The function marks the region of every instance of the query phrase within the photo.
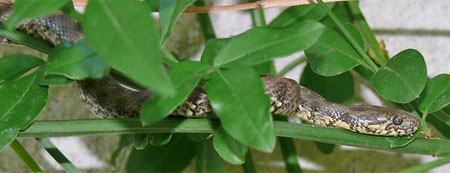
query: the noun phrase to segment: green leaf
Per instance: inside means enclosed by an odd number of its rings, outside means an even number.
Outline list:
[[[169,72],[169,75],[175,85],[175,88],[177,92],[173,97],[165,95],[155,95],[154,99],[151,99],[145,102],[141,110],[141,120],[144,126],[146,126],[156,122],[166,117],[174,110],[186,100],[190,94],[198,84],[203,76],[206,74],[205,72],[210,66],[203,64],[205,63],[190,61],[185,61],[174,65]]]
[[[65,42],[62,43],[57,45],[53,47],[51,51],[48,55],[48,62],[53,62],[54,59],[63,55],[67,53],[66,52],[72,48],[73,44]]]
[[[450,74],[440,74],[427,82],[427,84],[419,100],[419,108],[421,112],[426,113],[431,113],[439,110],[443,108],[448,105],[449,105],[450,101]]]
[[[272,118],[270,114],[270,103],[269,99],[264,93],[264,87],[262,82],[258,75],[250,68],[245,67],[230,69],[218,70],[213,74],[210,80],[205,87],[211,103],[212,108],[221,120],[223,129],[234,138],[245,145],[247,145],[259,150],[267,152],[271,152],[275,145],[275,137],[273,127]]]
[[[382,67],[376,72],[372,78],[371,82],[377,92],[384,98],[390,101],[400,103],[406,103],[411,101],[419,97],[419,95],[425,86],[427,79],[427,71],[426,67],[425,62],[422,55],[417,51],[413,49],[408,49],[401,52],[396,55],[387,63],[386,67]]]
[[[225,164],[224,160],[220,157],[214,149],[213,144],[213,140],[209,139],[210,140],[206,140],[200,144],[200,148],[199,146],[198,149],[196,160],[196,171],[199,172],[225,172]]]
[[[27,72],[33,68],[43,64],[45,62],[40,59],[36,57],[29,55],[10,55],[12,56],[8,56],[1,58],[0,59],[0,85],[6,82],[15,80],[19,78]]]
[[[75,80],[83,80],[87,78],[101,78],[109,74],[110,67],[105,61],[98,56],[88,47],[83,39],[75,45],[69,49],[62,52],[57,52],[57,55],[50,54],[53,58],[52,62],[45,71],[46,75],[52,74],[57,75],[62,75],[68,78]]]
[[[0,86],[0,124],[2,125],[0,128],[0,150],[1,150],[13,141],[18,133],[18,130],[22,130],[29,126],[37,117],[42,110],[45,106],[47,102],[48,96],[48,87],[42,87],[38,85],[35,81],[37,75],[35,73],[33,74],[15,81],[5,83],[3,86]]]
[[[285,27],[292,24],[293,23],[301,21],[310,19],[311,20],[316,20],[316,21],[320,20],[325,17],[326,17],[327,13],[319,6],[315,4],[311,4],[309,5],[293,6],[286,9],[273,20],[272,21],[269,25],[269,26],[274,28],[279,27]],[[332,10],[335,5],[335,3],[327,3],[326,5]]]
[[[55,75],[49,74],[51,75],[45,75],[45,70],[47,69],[48,65],[46,64],[40,67],[40,69],[36,72],[38,73],[37,76],[36,82],[40,85],[46,86],[53,85],[60,86],[64,86],[72,84],[73,81],[69,79],[64,76],[60,75]]]
[[[181,172],[191,161],[194,157],[196,153],[198,143],[187,139],[189,138],[185,135],[176,134],[178,135],[174,135],[170,143],[166,145],[162,146],[149,146],[142,150],[134,150],[131,152],[126,166],[127,172]]]
[[[0,100],[2,100],[0,103],[0,123],[5,126],[11,128],[16,128],[23,129],[27,127],[35,119],[45,106],[47,102],[48,96],[48,87],[42,87],[38,85],[35,81],[37,74],[35,73],[33,74],[15,81],[9,82],[4,84],[0,89]]]
[[[255,72],[261,75],[272,75],[276,74],[276,71],[275,66],[273,60],[271,61],[267,61],[263,63],[254,65],[251,66],[251,68],[255,70]]]
[[[135,134],[134,137],[134,145],[136,150],[141,150],[146,149],[144,148],[148,145],[149,135],[150,134]]]
[[[222,66],[226,65],[231,66],[250,65],[259,64],[277,57],[285,56],[309,47],[317,40],[324,30],[324,26],[316,21],[307,20],[302,22],[296,23],[288,27],[282,28],[256,27],[241,34],[233,37],[218,51],[216,56],[214,59],[214,66]]]
[[[221,157],[226,161],[233,164],[243,164],[245,161],[245,156],[248,150],[248,147],[243,145],[228,134],[223,128],[219,128],[215,133],[213,141],[214,148],[220,156]]]
[[[152,145],[157,146],[161,146],[165,145],[170,142],[171,139],[173,134],[171,133],[154,133],[149,136],[149,143]]]
[[[312,90],[316,92],[329,101],[345,105],[350,105],[354,103],[354,83],[353,78],[349,71],[336,76],[327,77],[319,75],[313,72],[309,64],[304,68],[301,76],[300,83],[303,86]]]
[[[17,128],[7,128],[1,127],[0,130],[0,152],[2,152],[8,145],[12,143],[18,134],[19,129]]]
[[[220,50],[231,38],[227,38],[223,39],[212,39],[207,42],[204,50],[201,57],[201,62],[203,62],[212,66],[213,66],[214,60],[214,59],[219,52]]]
[[[390,147],[392,148],[396,148],[403,147],[410,143],[416,139],[419,133],[419,130],[417,131],[411,136],[402,136],[394,138],[389,140],[391,144]]]
[[[185,9],[196,0],[163,0],[159,2],[160,26],[161,26],[161,43],[164,44],[166,39],[170,34],[176,22],[184,9]]]
[[[34,1],[28,0],[16,0],[13,6],[13,13],[8,19],[5,23],[6,29],[7,27],[10,31],[11,30],[15,29],[16,25],[25,20],[39,17],[47,15],[52,13],[59,9],[65,5],[71,2],[70,0],[60,0],[56,1],[52,0],[39,0],[41,1],[35,0]]]
[[[350,70],[351,69],[361,63],[363,63],[363,59],[361,57],[358,53],[342,34],[341,34],[337,28],[332,28],[326,27],[326,28],[321,36],[312,46],[305,50],[305,54],[312,69],[315,73],[325,76],[332,76],[340,74]],[[356,41],[364,48],[364,41],[358,30],[353,26],[347,23],[345,26]]]
[[[174,95],[174,88],[160,61],[162,57],[159,49],[158,40],[158,36],[155,30],[154,22],[148,10],[138,1],[106,0],[90,1],[84,16],[83,25],[85,32],[86,43],[101,57],[121,72],[123,72],[133,80],[158,94],[165,95]],[[146,32],[136,32],[144,30]],[[125,9],[133,9],[131,10],[123,10]]]

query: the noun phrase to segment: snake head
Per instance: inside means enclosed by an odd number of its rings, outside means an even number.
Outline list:
[[[417,117],[410,113],[402,110],[395,110],[395,114],[394,112],[391,116],[388,116],[389,120],[390,123],[386,126],[385,130],[389,132],[394,136],[400,135],[409,135],[415,132],[419,129],[420,125],[420,121]]]
[[[357,126],[352,129],[357,132],[375,135],[392,136],[397,136],[410,135],[418,130],[420,126],[420,121],[417,117],[410,113],[402,110],[370,105],[358,105],[354,106],[349,106],[350,110],[351,110],[348,117],[357,122]]]

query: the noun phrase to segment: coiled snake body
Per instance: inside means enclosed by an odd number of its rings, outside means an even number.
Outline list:
[[[295,80],[268,75],[260,77],[264,83],[265,93],[270,98],[272,106],[270,111],[274,114],[283,115],[296,116],[310,123],[322,126],[328,126],[341,128],[360,133],[374,135],[396,136],[403,135],[409,135],[417,131],[420,125],[420,121],[413,115],[405,111],[383,107],[367,105],[361,105],[345,106],[329,102],[316,93],[300,85]],[[147,100],[151,98],[151,91],[147,90],[133,90],[123,86],[116,81],[109,75],[102,79],[88,79],[81,81],[75,81],[74,86],[78,94],[91,111],[97,115],[104,118],[138,116],[143,103]],[[57,13],[50,16],[28,21],[20,25],[17,29],[32,36],[45,40],[55,45],[64,42],[77,43],[82,37],[82,31],[80,26],[76,21],[61,13]],[[186,101],[172,112],[172,115],[179,115],[189,117],[202,117],[213,111],[210,105],[206,92],[198,86],[190,95]],[[10,5],[0,5],[0,20],[4,21],[10,10]]]

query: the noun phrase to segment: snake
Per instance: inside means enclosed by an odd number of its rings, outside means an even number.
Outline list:
[[[328,101],[314,91],[300,85],[294,80],[287,78],[270,75],[261,75],[261,79],[264,85],[264,93],[270,98],[271,106],[270,112],[274,115],[294,116],[314,125],[341,128],[358,133],[370,135],[389,136],[398,136],[411,135],[418,130],[420,126],[420,122],[418,118],[409,112],[403,110],[371,105],[342,105]],[[136,89],[128,86],[117,81],[110,74],[105,77],[100,79],[88,79],[77,81],[73,83],[76,92],[91,111],[98,116],[102,118],[112,118],[135,117],[140,116],[140,111],[144,102],[154,97],[150,89]],[[16,29],[31,36],[48,42],[53,45],[57,45],[64,42],[75,44],[83,37],[82,24],[61,12],[57,12],[50,15],[25,21],[18,25]],[[198,85],[183,103],[174,109],[170,115],[196,118],[205,117],[209,114],[215,113],[209,101],[207,92]],[[0,22],[4,22],[12,12],[10,4],[0,4]]]

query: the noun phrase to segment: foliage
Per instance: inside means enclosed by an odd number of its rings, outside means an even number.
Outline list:
[[[314,140],[323,152],[333,152],[334,143],[374,149],[411,153],[445,155],[449,153],[450,143],[449,139],[425,139],[416,133],[413,137],[384,137],[359,134],[339,129],[276,121],[270,115],[270,102],[263,92],[263,85],[258,74],[272,74],[270,66],[274,59],[304,50],[308,63],[301,76],[300,83],[324,96],[328,100],[343,104],[352,104],[355,92],[353,88],[354,76],[359,76],[383,98],[408,111],[412,112],[422,120],[422,130],[427,136],[430,132],[427,120],[448,138],[449,127],[450,79],[448,74],[441,74],[427,81],[426,68],[423,57],[417,50],[405,50],[388,60],[380,54],[381,50],[365,20],[356,16],[361,15],[357,2],[334,3],[289,7],[267,26],[253,16],[256,27],[229,38],[215,40],[210,20],[203,15],[199,18],[208,41],[200,61],[177,61],[165,47],[165,42],[182,11],[195,1],[161,1],[157,4],[138,1],[104,0],[90,1],[84,15],[74,14],[68,7],[71,1],[61,1],[50,6],[51,0],[29,3],[25,0],[18,0],[14,6],[15,14],[0,29],[0,35],[49,54],[49,61],[44,61],[29,55],[14,55],[0,59],[0,149],[6,148],[18,136],[38,137],[53,136],[111,134],[135,134],[135,147],[143,150],[132,150],[126,166],[127,171],[181,171],[195,158],[198,171],[223,171],[224,161],[234,164],[245,164],[246,169],[252,168],[253,164],[244,158],[250,158],[249,148],[270,152],[275,148],[276,136],[289,137],[279,139],[285,155],[288,170],[300,170],[299,164],[292,164],[293,143],[282,139],[295,138]],[[134,119],[112,120],[80,120],[48,122],[33,122],[47,103],[48,85],[67,85],[73,81],[106,76],[110,72],[117,71],[137,86],[148,88],[155,92],[155,97],[144,104],[140,120]],[[43,42],[14,31],[14,26],[24,20],[52,13],[61,8],[82,23],[86,38],[73,45],[66,43],[53,47]],[[198,85],[208,92],[212,107],[220,122],[212,118],[193,120],[165,119]],[[157,8],[160,12],[161,35],[156,31],[154,21],[149,13]],[[130,135],[126,135],[112,158],[113,165],[119,151],[130,144]],[[197,133],[215,133],[213,139]],[[354,19],[362,30],[362,35],[352,23]],[[368,48],[376,54],[370,57],[366,52]],[[165,71],[163,63],[172,67],[169,71]],[[23,13],[28,9],[33,9],[31,13]],[[74,166],[66,166],[73,171]],[[441,160],[447,161],[449,156]]]

